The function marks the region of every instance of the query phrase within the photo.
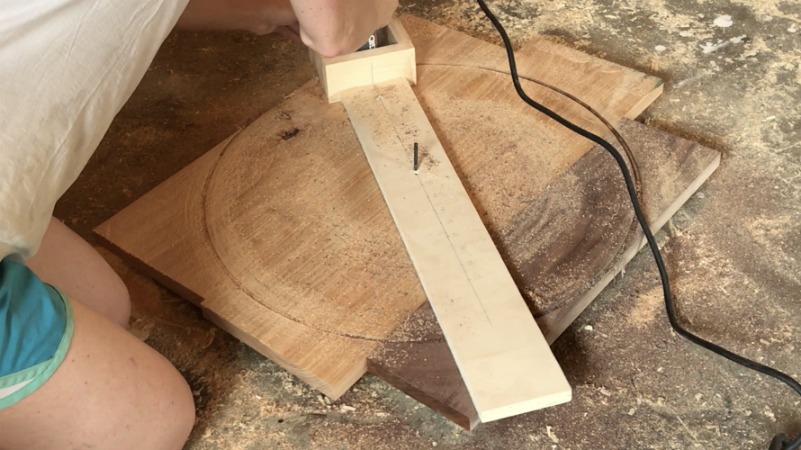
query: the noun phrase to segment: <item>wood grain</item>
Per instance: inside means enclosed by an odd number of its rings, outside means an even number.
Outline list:
[[[193,163],[97,229],[99,235],[148,267],[177,291],[199,302],[205,314],[215,323],[335,399],[364,373],[364,359],[350,356],[369,351],[425,299],[397,234],[387,232],[392,223],[342,106],[324,103],[317,87],[310,83],[273,111]]]
[[[409,85],[405,78],[342,92],[342,100],[429,301],[481,421],[489,422],[566,402],[571,399],[571,389],[503,261]],[[413,170],[411,156],[413,145],[419,144],[421,156],[419,170]]]
[[[530,306],[548,341],[552,343],[577,316],[626,265],[643,245],[642,231],[633,226],[633,213],[617,166],[605,151],[597,146],[551,184],[550,188],[526,210],[520,212],[498,236],[499,246],[522,291],[528,295]],[[368,360],[369,370],[461,426],[472,430],[480,421],[430,308],[423,307],[412,315]],[[718,152],[635,122],[625,121],[619,129],[634,150],[642,172],[642,185],[646,211],[654,230],[660,228],[700,186],[718,166],[720,159]]]
[[[199,304],[210,319],[327,395],[337,398],[366,371],[366,356],[426,300],[342,106],[327,104],[315,79],[289,96],[286,101],[97,228],[98,235],[173,289]],[[553,182],[591,147],[564,133],[553,124],[519,106],[506,76],[502,49],[410,16],[402,19],[416,46],[419,65],[416,93],[491,235],[495,237]],[[660,80],[550,43],[521,56],[520,74],[570,88],[612,119],[630,114],[662,89]],[[568,100],[531,81],[523,81],[527,90],[541,91],[553,107],[575,113],[577,122],[592,123],[591,116]]]

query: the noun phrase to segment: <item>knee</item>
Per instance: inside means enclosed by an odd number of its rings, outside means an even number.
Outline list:
[[[174,412],[175,416],[175,425],[173,428],[173,433],[175,437],[175,441],[178,445],[175,450],[181,449],[186,441],[187,441],[196,421],[196,410],[193,396],[191,390],[185,380],[181,378],[182,388],[178,390],[175,394],[174,402],[175,408]]]
[[[106,310],[100,312],[109,320],[125,329],[128,329],[131,315],[131,303],[130,294],[124,282],[116,275],[115,280],[109,287],[108,291],[105,295],[107,300],[104,305]]]
[[[188,384],[181,374],[172,365],[165,371],[161,371],[157,378],[162,384],[146,394],[151,398],[156,400],[157,404],[149,413],[154,414],[143,421],[150,422],[149,430],[154,440],[146,446],[139,448],[155,448],[167,450],[181,450],[185,445],[194,427],[196,416],[195,404],[192,392]],[[126,414],[126,416],[135,415],[141,411]]]

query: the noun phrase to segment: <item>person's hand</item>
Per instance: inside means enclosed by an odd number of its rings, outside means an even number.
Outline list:
[[[300,39],[297,24],[298,20],[289,0],[190,0],[177,24],[178,27],[188,29],[237,30],[249,31],[258,34],[266,34],[274,32],[278,32],[283,35]]]
[[[398,5],[398,0],[191,0],[177,23],[178,27],[192,29],[245,30],[260,34],[276,32],[300,41],[323,56],[330,57],[354,51],[363,45],[374,31],[388,24]]]
[[[323,56],[330,57],[352,52],[362,46],[374,31],[388,24],[398,6],[398,0],[290,0],[299,24],[299,34],[304,44]]]

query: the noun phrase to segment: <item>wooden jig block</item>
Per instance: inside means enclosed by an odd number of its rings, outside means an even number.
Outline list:
[[[388,45],[331,58],[323,57],[310,49],[310,55],[319,76],[320,81],[329,102],[333,103],[340,100],[340,93],[345,90],[356,87],[372,85],[402,77],[414,86],[416,82],[416,70],[415,49],[409,36],[403,27],[399,19],[395,16],[387,27]]]

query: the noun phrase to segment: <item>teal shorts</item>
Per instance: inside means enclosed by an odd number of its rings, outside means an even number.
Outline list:
[[[39,388],[51,377],[63,360],[68,350],[73,330],[72,310],[70,304],[60,292],[51,286],[44,283],[26,266],[8,258],[0,260],[0,409],[6,408],[18,402]]]

